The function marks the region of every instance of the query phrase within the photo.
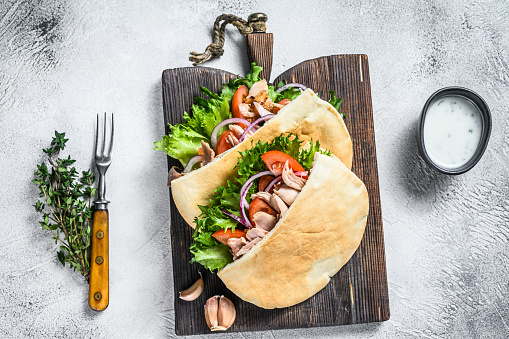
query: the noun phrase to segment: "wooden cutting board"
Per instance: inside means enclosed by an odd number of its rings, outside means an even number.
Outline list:
[[[189,227],[180,215],[173,201],[170,190],[171,231],[175,308],[175,334],[186,335],[211,333],[205,321],[203,308],[206,300],[213,295],[224,295],[231,299],[236,306],[237,316],[235,323],[227,332],[265,330],[338,325],[384,321],[389,319],[389,306],[382,222],[373,121],[368,61],[367,55],[333,55],[305,61],[291,68],[276,78],[275,85],[281,80],[301,83],[311,88],[325,100],[329,100],[329,90],[335,90],[337,95],[343,98],[341,112],[346,112],[346,124],[352,137],[354,154],[353,171],[365,184],[369,193],[370,207],[365,233],[359,248],[347,264],[335,275],[324,289],[311,298],[295,306],[282,309],[266,310],[241,300],[228,290],[217,276],[207,271],[199,264],[190,264],[191,256],[189,249],[192,242],[193,229]],[[189,67],[164,70],[162,78],[164,118],[167,133],[169,124],[181,123],[184,111],[190,112],[195,96],[202,96],[198,89],[203,86],[217,93],[221,91],[222,84],[237,77],[233,74],[222,70],[200,67]],[[255,33],[247,36],[249,58],[266,67],[261,77],[269,78],[272,61],[272,33]],[[187,288],[199,278],[199,270],[204,275],[205,289],[199,298],[191,302],[179,299],[179,292]],[[168,157],[168,169],[174,165],[179,166],[179,162]]]

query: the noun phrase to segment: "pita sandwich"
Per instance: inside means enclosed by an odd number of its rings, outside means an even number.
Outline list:
[[[355,252],[362,239],[367,219],[369,204],[367,191],[364,183],[340,161],[331,157],[317,153],[307,183],[288,210],[271,231],[242,257],[224,267],[218,274],[228,289],[244,300],[266,309],[289,307],[304,301],[323,289],[334,275],[345,265]]]
[[[332,105],[316,96],[312,90],[308,89],[290,103],[281,109],[279,113],[251,136],[233,148],[221,154],[210,163],[179,178],[175,179],[171,182],[172,196],[177,208],[186,222],[194,228],[193,220],[202,213],[197,205],[207,205],[215,189],[235,177],[236,172],[232,171],[238,160],[239,153],[251,147],[252,143],[258,141],[267,142],[282,134],[298,134],[302,141],[320,140],[321,147],[330,151],[336,156],[350,169],[352,165],[353,151],[351,138],[342,117]]]

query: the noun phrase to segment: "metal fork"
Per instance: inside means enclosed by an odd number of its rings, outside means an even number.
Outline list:
[[[106,186],[105,179],[105,175],[111,163],[111,152],[113,144],[114,130],[114,126],[113,113],[111,116],[110,137],[108,150],[105,154],[106,141],[107,127],[107,123],[106,112],[104,115],[103,130],[102,145],[99,153],[99,115],[97,115],[96,140],[95,162],[99,173],[99,178],[98,199],[94,203],[96,210],[107,210],[107,204],[110,202],[105,199]]]
[[[92,309],[99,311],[106,309],[109,303],[109,242],[108,227],[109,222],[108,205],[109,201],[105,199],[106,186],[105,179],[105,175],[111,163],[111,152],[113,144],[114,128],[113,113],[111,117],[109,145],[107,152],[105,152],[107,136],[107,118],[105,112],[104,117],[102,139],[102,143],[99,142],[99,136],[100,132],[99,123],[99,115],[97,115],[96,141],[95,150],[95,160],[99,175],[98,197],[94,203],[92,239],[91,262],[90,275],[89,304]]]

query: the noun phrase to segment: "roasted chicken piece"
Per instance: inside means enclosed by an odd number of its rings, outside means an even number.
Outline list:
[[[279,188],[275,189],[274,188],[274,193],[278,196],[289,206],[293,203],[300,192],[300,191],[297,190],[285,184],[281,184]]]
[[[268,232],[260,228],[252,228],[248,230],[246,234],[247,240],[251,241],[255,239],[256,238],[263,238]]]
[[[300,191],[306,183],[306,179],[299,177],[294,173],[292,169],[289,168],[289,162],[288,159],[285,163],[282,174],[282,178],[285,184],[292,188],[297,190]]]
[[[202,140],[201,143],[202,147],[203,159],[201,165],[202,166],[204,166],[213,161],[215,154],[214,150],[210,147],[210,145]]]
[[[276,216],[274,216],[264,212],[258,212],[254,214],[253,219],[254,224],[255,228],[258,228],[264,230],[268,232],[272,230],[276,224],[277,220]]]

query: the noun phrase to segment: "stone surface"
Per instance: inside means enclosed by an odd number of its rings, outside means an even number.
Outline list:
[[[153,143],[164,133],[160,76],[164,68],[191,66],[187,59],[190,50],[202,51],[211,40],[211,25],[217,15],[228,12],[246,18],[251,12],[264,11],[269,15],[268,28],[275,36],[273,76],[306,59],[332,54],[363,53],[369,55],[392,319],[384,323],[325,328],[245,333],[242,338],[340,337],[345,338],[469,337],[502,338],[509,332],[509,145],[509,99],[509,4],[505,1],[398,1],[327,1],[300,3],[292,1],[258,1],[242,4],[226,1],[91,1],[87,2],[3,0],[0,5],[0,164],[0,213],[4,225],[0,229],[0,337],[80,337],[157,338],[174,336],[174,319],[169,229],[170,225],[165,155],[152,150]],[[116,113],[116,135],[113,164],[108,173],[108,198],[113,202],[110,206],[110,305],[105,312],[95,313],[87,306],[88,286],[79,276],[59,264],[49,234],[41,229],[32,206],[38,193],[31,181],[36,164],[42,160],[41,149],[47,146],[55,130],[68,132],[68,152],[78,159],[77,168],[86,169],[92,164],[95,114],[104,112]],[[484,97],[493,112],[493,132],[486,154],[475,168],[462,176],[450,177],[431,171],[416,154],[416,122],[424,102],[436,89],[455,84],[473,89]],[[224,56],[205,65],[245,74],[248,68],[244,39],[233,27],[228,29]]]

